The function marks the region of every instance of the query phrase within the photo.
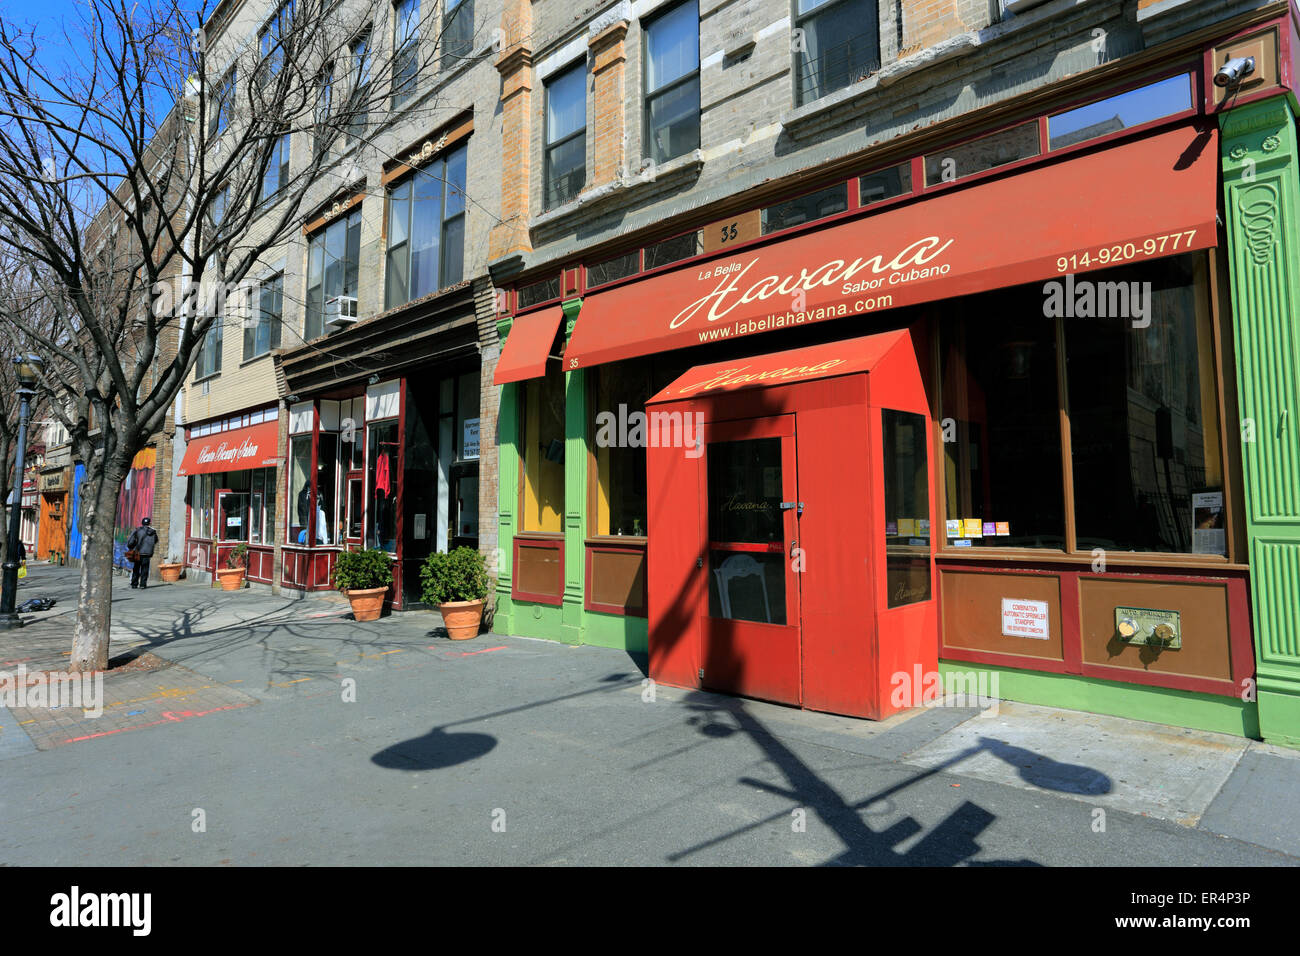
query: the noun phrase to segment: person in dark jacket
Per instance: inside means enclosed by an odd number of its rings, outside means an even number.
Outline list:
[[[126,543],[127,550],[135,550],[139,556],[133,564],[131,588],[147,588],[150,560],[154,553],[157,540],[157,533],[150,525],[150,517],[143,517],[140,525],[132,532]]]

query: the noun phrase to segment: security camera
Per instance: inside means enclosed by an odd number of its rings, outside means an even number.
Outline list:
[[[1255,69],[1255,57],[1238,57],[1230,59],[1221,66],[1216,72],[1213,79],[1214,84],[1219,87],[1236,87],[1247,76],[1253,73]]]

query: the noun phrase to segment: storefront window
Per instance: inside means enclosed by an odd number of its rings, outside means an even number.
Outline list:
[[[931,593],[927,434],[924,415],[885,409],[882,413],[887,589],[887,607],[893,607],[929,600]]]
[[[592,523],[588,533],[599,536],[620,535],[640,536],[648,534],[646,495],[646,443],[649,438],[648,425],[642,424],[646,401],[690,368],[690,362],[655,356],[597,367],[589,371],[591,378],[590,441],[596,464],[596,481],[591,505]]]
[[[311,434],[306,434],[290,438],[289,473],[289,499],[291,511],[288,543],[303,544],[308,543],[308,523],[312,504],[310,483],[311,471]]]
[[[1074,477],[1075,517],[1078,549],[1225,554],[1222,528],[1223,478],[1204,257],[1179,257],[1096,275],[1099,299],[1114,292],[1117,316],[1064,319]],[[1193,521],[1194,504],[1203,504],[1204,518]],[[1128,293],[1128,309],[1118,297]]]
[[[521,530],[529,532],[561,533],[564,506],[565,378],[557,363],[551,363],[544,378],[530,380],[521,386],[521,444],[520,453],[523,463],[523,477],[521,493]]]
[[[191,510],[190,536],[198,538],[248,542],[252,545],[269,541],[267,529],[274,527],[275,517],[274,489],[276,469],[270,468],[191,476],[188,503]],[[225,490],[219,503],[215,501],[217,489]]]
[[[337,468],[338,440],[336,435],[331,433],[320,433],[317,457],[317,515],[315,535],[317,544],[338,544],[341,526],[337,511]]]
[[[396,553],[396,512],[400,475],[398,467],[398,424],[396,420],[387,420],[368,425],[368,495],[372,517],[367,546],[379,548],[390,553]]]
[[[948,543],[958,546],[1015,546],[1063,549],[1065,545],[1055,321],[1045,317],[1038,287],[990,294],[944,316],[940,331],[943,365],[941,431],[943,439]],[[998,315],[997,323],[973,324],[971,316]]]
[[[1225,555],[1223,459],[1206,257],[1196,254],[1077,275],[944,305],[939,327],[942,362],[941,405],[947,546],[1067,548],[1066,514],[1073,514],[1074,549],[1086,553],[1096,550]],[[1068,497],[1063,473],[1062,439],[1068,427],[1072,484]],[[1063,350],[1064,379],[1059,370],[1058,340]],[[975,321],[973,316],[997,316],[996,323]]]

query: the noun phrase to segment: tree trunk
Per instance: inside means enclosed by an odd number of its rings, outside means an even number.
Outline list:
[[[107,669],[111,622],[111,609],[114,541],[117,497],[122,481],[119,469],[106,468],[104,475],[95,480],[88,469],[85,481],[89,484],[84,495],[85,509],[83,516],[83,548],[79,600],[70,665],[70,671],[94,671]]]

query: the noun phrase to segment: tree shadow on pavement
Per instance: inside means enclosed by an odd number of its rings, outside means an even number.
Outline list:
[[[448,733],[444,727],[433,727],[428,734],[397,743],[375,754],[371,759],[374,764],[384,768],[411,771],[442,769],[482,757],[496,747],[497,739],[491,735],[472,732],[460,732]]]

